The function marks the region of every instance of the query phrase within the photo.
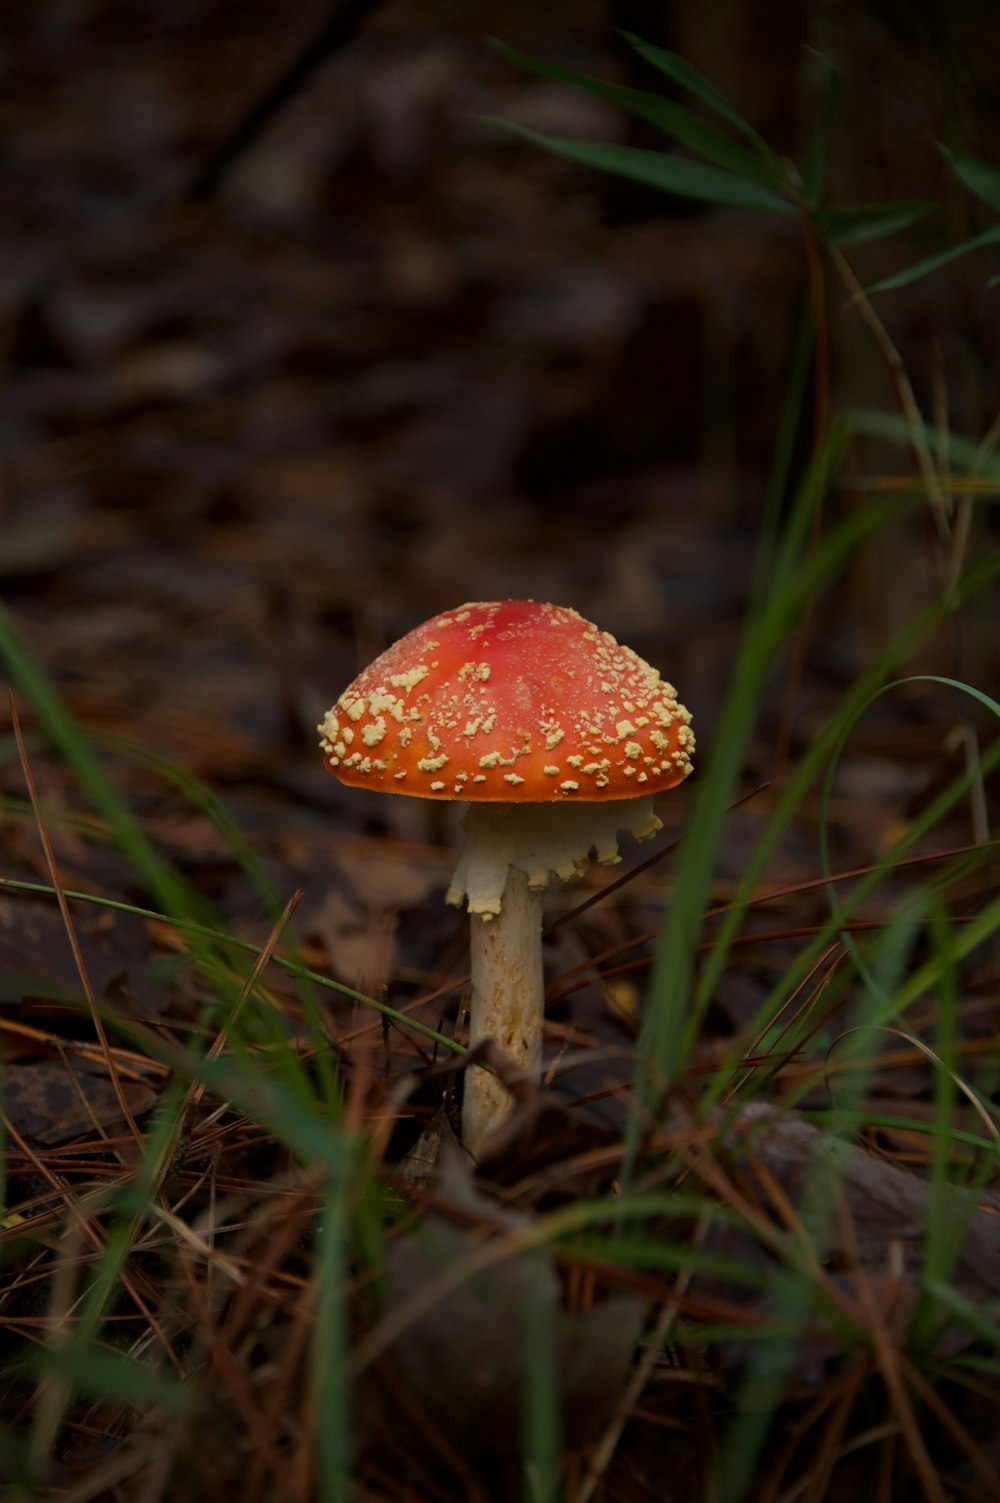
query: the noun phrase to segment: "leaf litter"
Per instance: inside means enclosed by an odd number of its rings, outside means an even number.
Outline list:
[[[313,726],[359,666],[424,617],[464,599],[535,595],[580,607],[677,679],[707,740],[729,683],[798,298],[797,248],[785,228],[628,213],[592,179],[489,133],[478,121],[490,113],[565,135],[608,140],[622,125],[598,102],[513,73],[479,41],[510,18],[387,5],[352,53],[334,59],[205,204],[184,200],[183,184],[290,42],[286,8],[213,6],[162,28],[102,0],[11,8],[18,63],[6,89],[2,316],[8,357],[0,581],[15,620],[146,830],[230,931],[263,946],[288,896],[305,893],[291,928],[303,963],[458,1038],[466,963],[462,926],[440,901],[458,843],[456,812],[344,791],[320,767]],[[678,1284],[648,1254],[634,1268],[569,1243],[512,1253],[413,1316],[365,1380],[361,1497],[447,1498],[512,1492],[525,1324],[552,1322],[567,1444],[593,1446],[618,1405],[637,1345],[656,1358],[604,1466],[569,1460],[567,1497],[597,1486],[622,1503],[658,1495],[669,1472],[678,1498],[698,1498],[769,1302],[699,1271]],[[162,1220],[143,1231],[106,1329],[125,1352],[183,1352],[211,1408],[169,1419],[108,1400],[74,1402],[38,1494],[96,1498],[186,1496],[312,1497],[311,1397],[305,1373],[316,1191],[283,1143],[238,1102],[210,1092],[196,1102],[162,1182]],[[617,1193],[645,971],[670,887],[669,866],[643,875],[548,939],[548,1089],[524,1101],[477,1179],[452,1145],[443,1165],[426,1135],[454,1105],[461,1065],[439,1045],[326,990],[317,1004],[344,1083],[401,1199],[380,1276],[358,1259],[348,1293],[355,1348],[472,1248],[524,1231],[562,1204]],[[6,886],[0,895],[0,1009],[10,1150],[2,1321],[18,1351],[59,1330],[77,1254],[68,1202],[121,1179],[121,1115],[54,904]],[[838,1160],[840,1201],[826,1250],[832,1292],[856,1301],[862,1279],[903,1326],[919,1300],[931,1202],[926,1125],[935,1083],[925,1057],[906,1049],[882,1061],[870,1104],[886,1124],[847,1144],[802,1114],[829,1105],[819,1072],[792,1058],[747,1135],[725,1140],[709,1196],[751,1206],[758,1219],[705,1241],[668,1219],[649,1239],[714,1250],[770,1274],[780,1265],[767,1227],[784,1228],[826,1157]],[[132,1115],[151,1134],[182,1043],[217,1037],[219,1002],[171,924],[72,905],[96,997],[134,1031],[111,1044]],[[836,861],[846,871],[876,861],[963,764],[947,699],[924,686],[885,700],[851,738],[833,809]],[[715,1069],[798,952],[793,931],[820,924],[815,803],[806,802],[772,859],[765,887],[788,895],[751,911],[691,1061],[692,1080]],[[865,558],[817,608],[790,752],[805,749],[885,626],[904,617],[934,568],[915,529],[890,562]],[[149,898],[24,702],[20,707],[64,886],[144,905]],[[981,1312],[997,1297],[996,1195],[985,1180],[953,1201],[961,1222],[949,1287]],[[930,283],[898,311],[900,344],[921,371],[931,318],[968,341],[995,396],[997,372],[974,291],[964,311]],[[246,1005],[254,1048],[295,1047],[313,1073],[315,1041],[300,987],[272,965]],[[987,1453],[995,1402],[988,1356],[959,1304],[937,1352],[981,1366],[967,1386],[941,1378],[950,1411]],[[962,1077],[989,1099],[996,962],[986,946],[962,975]],[[2,878],[46,881],[13,743],[0,731]],[[802,1335],[783,1415],[808,1433],[818,1383],[839,1381],[858,1351],[830,1323]],[[563,33],[599,74],[614,66],[602,7],[524,23],[526,51]],[[712,897],[727,902],[771,808],[768,792],[732,815]],[[872,1491],[881,1466],[910,1477],[890,1437],[832,1468],[829,1498]],[[138,741],[212,791],[261,863],[252,877],[211,807],[127,745]],[[969,1450],[935,1411],[940,1464],[968,1497],[985,1484]],[[784,708],[781,685],[768,694],[747,769],[748,784],[766,780]],[[666,1162],[698,1175],[701,1125],[666,1118]],[[18,1366],[4,1370],[4,1412],[19,1419],[40,1402]],[[938,849],[969,843],[968,815],[958,807],[934,831]],[[865,912],[880,922],[911,888],[899,871]],[[979,867],[959,891],[975,908],[996,879]],[[684,829],[688,790],[662,810],[672,836]],[[239,991],[253,961],[229,955],[226,985]],[[697,1330],[742,1321],[705,1354]],[[765,1456],[758,1481],[777,1497],[779,1459]],[[583,892],[553,894],[551,917],[567,917]],[[898,163],[913,145],[901,125],[886,135]],[[976,670],[996,670],[996,636],[987,635]],[[825,1015],[831,1039],[850,1021],[844,1004]],[[485,1393],[497,1420],[486,1434],[476,1420]],[[564,994],[559,977],[583,965],[582,986]]]

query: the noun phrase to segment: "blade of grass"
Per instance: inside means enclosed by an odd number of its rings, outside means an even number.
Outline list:
[[[1000,212],[1000,169],[970,154],[953,150],[939,143],[939,149],[952,171],[965,187],[995,211]]]
[[[57,1377],[85,1396],[103,1402],[116,1402],[140,1409],[162,1408],[177,1412],[189,1413],[200,1405],[201,1398],[191,1378],[182,1379],[95,1342],[82,1351],[73,1346],[55,1352],[43,1350],[38,1355],[36,1366],[40,1374]]]
[[[562,1493],[559,1478],[562,1449],[559,1395],[561,1391],[556,1326],[557,1311],[552,1298],[551,1270],[548,1260],[538,1251],[527,1256],[538,1265],[536,1274],[524,1281],[525,1299],[523,1309],[524,1370],[521,1398],[521,1418],[523,1493],[526,1503],[559,1503]]]
[[[1000,483],[1000,457],[986,449],[982,441],[974,440],[928,425],[918,424],[898,414],[867,409],[853,409],[845,415],[853,431],[888,440],[904,447],[912,447],[919,436],[931,446],[949,468],[977,477],[982,475]],[[981,499],[991,499],[993,494],[984,492]]]
[[[314,1270],[316,1319],[311,1342],[311,1358],[317,1492],[318,1503],[347,1503],[354,1495],[351,1473],[354,1427],[352,1422],[348,1371],[349,1325],[346,1295],[350,1280],[350,1231],[352,1198],[357,1194],[364,1145],[355,1133],[341,1133],[332,1147]]]
[[[880,864],[867,871],[849,896],[842,900],[842,913],[849,918],[896,867],[896,863],[905,852],[922,839],[967,792],[971,776],[967,771],[957,776],[910,827]],[[832,915],[791,964],[749,1025],[750,1032],[756,1037],[763,1037],[771,1019],[781,1015],[789,998],[793,995],[830,945],[838,928]],[[739,1090],[743,1096],[755,1094],[766,1084],[767,1071],[742,1075],[743,1047],[737,1043],[725,1061],[721,1062],[703,1097],[702,1109],[707,1110],[722,1096]],[[803,1017],[788,1027],[782,1038],[782,1048],[787,1053],[793,1052],[813,1027],[808,1018]],[[832,1005],[854,973],[841,967],[836,976],[826,983],[824,1001]],[[1000,743],[996,743],[987,755],[991,767],[1000,766]],[[717,965],[718,941],[710,948],[706,970]],[[744,907],[742,902],[729,911],[727,922]],[[770,825],[759,845],[770,846]],[[791,1093],[785,1103],[791,1105],[795,1097]],[[759,848],[752,859],[756,862]]]
[[[677,869],[674,894],[664,927],[651,982],[649,1012],[640,1042],[640,1099],[649,1103],[655,1094],[654,1083],[675,1079],[708,1001],[702,988],[691,1009],[693,958],[722,832],[765,679],[804,599],[835,572],[858,544],[886,522],[888,514],[871,509],[850,519],[834,536],[821,542],[804,565],[800,562],[817,493],[824,490],[840,458],[847,432],[838,420],[817,453],[783,538],[773,574],[773,587],[751,616],[733,675],[733,685],[717,726],[706,772],[699,779],[699,791]]]
[[[49,837],[24,743],[14,695],[9,691],[9,709],[24,776],[46,862],[74,962],[98,1040],[103,1060],[113,1087],[119,1108],[136,1144],[141,1145],[142,1137],[131,1110],[103,1024],[95,995],[59,874],[54,852]]]
[[[787,186],[784,174],[682,106],[663,96],[606,82],[572,70],[546,63],[526,55],[496,39],[491,39],[492,45],[512,63],[537,75],[578,88],[617,106],[625,112],[643,119],[720,169],[778,191]]]
[[[865,290],[866,295],[871,296],[908,286],[932,274],[971,252],[1000,242],[1000,226],[993,226],[968,240],[923,259],[915,264],[868,286]]]
[[[720,1503],[742,1503],[754,1484],[757,1462],[772,1432],[807,1321],[818,1308],[822,1291],[814,1272],[807,1264],[778,1267],[773,1277],[769,1312],[784,1335],[751,1343],[746,1373],[721,1450],[717,1481]],[[825,1140],[825,1153],[815,1156],[799,1210],[801,1233],[817,1261],[822,1260],[840,1203],[840,1186],[846,1174],[850,1148],[832,1136]],[[906,926],[887,932],[880,941],[873,965],[883,987],[890,992],[899,980],[912,944],[912,931]],[[867,1093],[878,1055],[874,1042],[878,1025],[876,1016],[864,1016],[860,1022],[858,1051],[864,1063],[852,1080],[843,1109],[858,1108]]]
[[[843,704],[802,757],[749,858],[732,899],[701,970],[683,1055],[686,1059],[700,1019],[711,998],[727,962],[730,947],[743,922],[744,912],[783,834],[840,738],[845,724],[850,724],[878,685],[927,638],[953,608],[976,595],[1000,575],[1000,557],[987,558],[963,579],[956,595],[934,601],[912,622],[908,623],[846,695]],[[937,822],[970,785],[969,774],[963,773],[917,818],[884,859],[858,885],[849,902],[842,900],[844,915],[851,916],[893,869],[893,863],[908,852]],[[832,923],[819,930],[811,944],[802,951],[751,1026],[755,1029],[792,993],[836,934]],[[739,1062],[741,1051],[736,1049],[707,1090],[706,1107],[723,1095]],[[983,757],[991,767],[998,763],[996,746]],[[676,880],[680,889],[683,864]]]
[[[813,216],[820,237],[840,247],[858,245],[889,236],[909,227],[933,211],[937,205],[916,201],[899,201],[818,209]]]
[[[669,194],[713,203],[722,207],[737,208],[787,217],[797,215],[796,206],[770,188],[714,166],[681,157],[624,145],[554,137],[511,122],[493,118],[489,122],[544,149],[587,167],[631,179]]]
[[[929,1201],[923,1268],[925,1290],[912,1319],[908,1336],[911,1347],[931,1349],[947,1322],[948,1314],[926,1295],[926,1281],[942,1282],[951,1279],[971,1223],[975,1204],[970,1200],[965,1213],[952,1192],[951,1163],[958,1093],[960,992],[958,972],[948,953],[948,916],[939,903],[930,914],[929,932],[934,952],[940,958],[942,973],[935,1012],[936,1038],[933,1106],[934,1110],[929,1182]],[[997,1143],[993,1144],[993,1154],[981,1161],[982,1184],[997,1167]]]
[[[885,694],[912,683],[937,683],[972,697],[1000,719],[1000,704],[982,691],[949,677],[930,674],[919,674],[892,681],[876,691],[861,708],[855,718],[847,720],[837,744],[833,750],[821,790],[819,820],[819,852],[822,871],[829,879],[833,872],[829,839],[830,805],[835,777],[843,751],[859,719],[869,707]],[[874,984],[867,973],[859,948],[850,933],[844,930],[841,936],[845,946],[851,954],[859,971],[870,987]],[[835,918],[841,914],[840,896],[837,886],[831,881],[826,890],[827,901]]]
[[[460,1056],[468,1052],[465,1046],[381,1001],[313,970],[288,957],[275,953],[270,957],[272,964],[352,1002],[371,1008],[397,1025],[406,1028]],[[210,939],[222,946],[234,948],[252,956],[260,956],[260,946],[217,928],[191,920],[175,918],[156,910],[80,890],[64,889],[66,898],[73,902],[82,902],[170,925],[185,933]],[[55,897],[55,890],[50,884],[0,877],[0,889]],[[128,1031],[130,1021],[106,1009],[102,1014],[105,1022],[121,1031]]]
[[[298,959],[294,932],[283,923],[284,901],[270,880],[252,845],[218,796],[201,780],[153,748],[122,737],[104,736],[99,744],[154,770],[185,796],[196,809],[207,817],[227,842],[235,857],[249,878],[273,923],[281,922],[285,947],[291,951],[290,959]],[[332,1104],[339,1100],[340,1084],[333,1056],[325,1046],[325,1028],[317,1005],[315,989],[301,974],[295,974],[296,992],[313,1048],[323,1099]]]
[[[471,1245],[468,1252],[447,1262],[440,1271],[392,1309],[355,1344],[350,1363],[352,1372],[358,1374],[383,1355],[411,1324],[469,1280],[510,1257],[560,1242],[590,1225],[639,1224],[648,1218],[659,1235],[659,1223],[674,1217],[720,1217],[724,1222],[735,1214],[730,1207],[721,1207],[695,1195],[670,1192],[635,1192],[627,1189],[619,1198],[576,1201],[539,1215],[532,1221]],[[797,1267],[801,1262],[801,1244],[776,1228],[762,1215],[752,1223],[766,1246]]]
[[[83,733],[75,723],[50,680],[22,640],[7,610],[0,604],[0,656],[15,682],[30,700],[49,739],[70,766],[122,850],[131,861],[168,919],[196,921],[186,932],[194,937],[193,956],[220,1001],[232,1004],[239,994],[241,980],[232,976],[216,946],[206,942],[213,916],[210,904],[166,860],[147,837],[125,800],[121,797]]]
[[[206,919],[209,911],[201,896],[182,879],[145,835],[125,801],[111,782],[82,732],[71,717],[49,679],[23,641],[5,607],[0,604],[0,659],[37,713],[50,740],[76,774],[100,814],[114,832],[121,849],[130,858],[160,907],[171,917]]]
[[[955,1288],[951,1282],[942,1280],[934,1275],[928,1275],[925,1279],[925,1290],[945,1309],[961,1322],[973,1335],[986,1344],[1000,1350],[1000,1301],[982,1303],[968,1298]]]
[[[779,158],[758,133],[721,92],[691,64],[675,53],[650,43],[627,31],[621,31],[621,35],[638,54],[681,87],[692,93],[711,109],[750,141],[760,158],[776,172],[784,175],[784,168]]]
[[[193,808],[204,814],[223,838],[252,884],[272,923],[280,918],[284,908],[284,900],[277,891],[251,842],[218,795],[201,779],[156,749],[131,738],[105,734],[94,739],[97,746],[154,771],[183,795]]]

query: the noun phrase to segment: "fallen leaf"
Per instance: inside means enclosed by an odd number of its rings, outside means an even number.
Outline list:
[[[11,1065],[5,1070],[3,1085],[4,1110],[10,1121],[25,1136],[49,1146],[56,1145],[95,1131],[95,1124],[105,1128],[122,1120],[122,1110],[113,1083],[102,1068],[88,1062],[66,1058],[62,1061]],[[157,1091],[142,1082],[122,1080],[122,1091],[134,1117],[149,1111],[157,1101]]]
[[[459,1269],[463,1259],[491,1240],[532,1228],[532,1216],[506,1208],[483,1193],[473,1179],[468,1158],[458,1149],[441,1155],[439,1196],[455,1213],[454,1217],[436,1210],[427,1214],[415,1232],[398,1240],[388,1251],[383,1288],[382,1317],[390,1320],[405,1308],[414,1314],[384,1354],[383,1364],[411,1391],[414,1406],[464,1459],[505,1460],[519,1455],[523,1394],[532,1332],[541,1324],[551,1327],[564,1438],[574,1449],[592,1440],[622,1394],[645,1315],[645,1300],[615,1293],[579,1314],[563,1308],[560,1282],[550,1252],[543,1246],[505,1256],[436,1298],[435,1285],[444,1272]],[[408,1419],[392,1402],[377,1371],[367,1371],[359,1388],[359,1403],[366,1422],[377,1435],[390,1409],[397,1440]],[[429,1439],[414,1425],[410,1444],[425,1450]]]

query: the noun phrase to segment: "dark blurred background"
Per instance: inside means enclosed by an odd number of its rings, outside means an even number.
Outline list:
[[[661,4],[638,1],[295,4],[252,0],[6,0],[2,17],[0,586],[24,633],[90,731],[126,731],[219,786],[277,788],[286,823],[289,791],[352,822],[390,820],[324,777],[313,750],[316,719],[363,662],[423,616],[468,598],[533,595],[574,605],[650,657],[678,684],[706,740],[731,663],[806,278],[798,225],[663,199],[548,156],[488,123],[493,116],[572,137],[664,144],[590,96],[520,72],[487,44],[491,33],[542,59],[654,89],[665,84],[615,34],[623,27],[679,51],[713,80],[781,153],[800,155],[820,110],[825,71],[813,48],[844,69],[844,97],[831,134],[828,200],[844,204],[889,197],[937,199],[944,212],[903,236],[857,251],[858,273],[868,282],[982,226],[975,205],[946,174],[935,140],[992,156],[1000,113],[1000,10],[987,0]],[[1000,399],[995,307],[982,262],[974,258],[879,303],[927,411],[943,398],[956,429],[980,434]],[[898,567],[873,591],[874,560],[818,617],[805,701],[851,678],[865,651],[926,587]],[[893,405],[879,354],[839,286],[831,289],[833,403]],[[265,125],[237,151],[234,133],[298,59],[299,82]],[[424,832],[426,816],[394,800],[393,828]]]

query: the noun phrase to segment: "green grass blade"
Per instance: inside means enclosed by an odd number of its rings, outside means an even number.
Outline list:
[[[1000,929],[1000,897],[987,906],[968,924],[953,929],[949,936],[949,944],[946,953],[936,953],[902,982],[894,1001],[893,1012],[886,1015],[882,1021],[889,1021],[892,1016],[902,1014],[919,999],[932,995],[941,981],[944,965],[954,965],[968,956],[979,946],[991,941]]]
[[[160,1408],[187,1414],[199,1407],[202,1398],[193,1382],[181,1379],[171,1372],[154,1368],[125,1354],[91,1342],[84,1348],[74,1345],[68,1348],[40,1352],[36,1365],[41,1373],[71,1384],[74,1390],[91,1399],[121,1403],[140,1409]]]
[[[650,1077],[640,1089],[648,1104],[652,1080],[674,1081],[698,1020],[691,1008],[693,957],[725,823],[759,703],[760,692],[778,651],[805,600],[824,579],[831,576],[858,543],[885,520],[873,510],[852,520],[835,539],[817,549],[808,566],[802,566],[802,555],[815,507],[839,461],[846,435],[843,425],[833,424],[801,490],[774,569],[773,586],[750,619],[734,671],[732,688],[720,716],[679,861],[674,888],[651,979],[647,1016],[640,1040],[640,1056]]]
[[[340,1148],[337,1125],[315,1100],[295,1089],[294,1083],[276,1070],[268,1071],[259,1055],[232,1053],[204,1063],[192,1059],[187,1063],[191,1077],[204,1083],[218,1100],[233,1102],[253,1121],[265,1129],[303,1164],[324,1164],[336,1169],[339,1163]]]
[[[226,841],[243,870],[249,878],[272,922],[277,923],[282,917],[285,901],[275,888],[251,843],[218,796],[200,779],[154,749],[133,741],[115,737],[105,737],[102,744],[135,761],[154,770],[182,793],[197,810],[205,815]],[[325,1034],[322,1018],[316,1003],[314,986],[305,978],[304,969],[293,973],[297,984],[297,994],[313,1047],[324,1099],[331,1103],[339,1099],[340,1083],[332,1055],[324,1046]],[[294,931],[289,924],[282,932],[282,943],[293,961],[298,959]],[[227,936],[219,934],[216,939],[225,946]]]
[[[216,793],[201,779],[156,749],[130,738],[112,735],[104,735],[95,739],[98,746],[153,771],[179,791],[197,811],[205,815],[226,842],[241,867],[251,881],[269,916],[274,922],[282,915],[286,900],[277,892],[251,842]]]
[[[975,1201],[971,1195],[959,1200],[953,1192],[952,1161],[958,1090],[960,1027],[960,985],[957,970],[948,952],[947,935],[951,923],[941,904],[936,904],[929,918],[928,928],[932,947],[941,964],[941,981],[937,993],[933,1117],[930,1151],[929,1197],[923,1264],[924,1280],[947,1281],[956,1267],[974,1215]],[[931,1348],[942,1325],[940,1306],[925,1294],[910,1324],[909,1344]],[[982,1172],[989,1174],[997,1162],[996,1144],[991,1155],[984,1162],[990,1166]]]
[[[729,911],[716,935],[703,967],[694,1010],[700,1017],[725,966],[733,938],[743,923],[747,904],[782,834],[839,739],[844,721],[853,723],[860,705],[867,699],[873,678],[883,675],[921,643],[946,613],[940,600],[927,608],[910,628],[903,631],[865,677],[846,697],[844,706],[810,748],[773,813],[751,857]],[[980,772],[973,767],[958,775],[928,806],[874,869],[854,886],[849,896],[841,899],[840,920],[832,915],[796,957],[749,1025],[754,1038],[764,1032],[771,1017],[776,1016],[835,938],[842,926],[891,874],[896,866],[966,794]],[[722,1062],[706,1090],[702,1107],[707,1110],[720,1099],[741,1076],[742,1045],[737,1044],[726,1061]],[[1000,560],[995,559],[982,566],[979,579],[965,580],[966,597],[971,596],[982,579],[994,580],[1000,572]],[[756,1072],[740,1083],[745,1096],[763,1088],[768,1072]],[[995,743],[982,757],[983,774],[1000,765],[1000,742]],[[827,987],[824,996],[830,1003],[846,983],[847,972],[843,971]],[[782,1047],[795,1048],[799,1035],[793,1026]],[[802,1018],[800,1029],[809,1027],[809,1018]]]
[[[550,136],[504,120],[492,120],[493,124],[551,152],[593,169],[634,180],[668,194],[713,203],[720,206],[784,216],[793,216],[798,212],[795,206],[772,189],[712,166],[684,158],[614,143],[579,141]]]
[[[829,837],[830,806],[836,774],[842,754],[859,717],[883,695],[912,683],[936,683],[972,697],[1000,720],[1000,704],[981,690],[949,677],[931,674],[918,674],[891,681],[876,691],[859,710],[857,717],[848,720],[830,759],[821,792],[819,818],[819,850],[821,867],[825,876],[832,878],[832,866]],[[842,921],[842,907],[836,885],[831,880],[826,889],[827,901],[836,922]],[[853,956],[861,974],[865,976],[865,968],[856,943],[851,935],[845,931],[842,935],[843,943]]]
[[[620,33],[639,55],[681,87],[694,95],[748,139],[762,160],[778,174],[784,177],[784,170],[778,157],[758,133],[722,93],[691,64],[677,54],[650,43],[626,31]]]
[[[942,154],[953,172],[967,189],[996,212],[1000,212],[1000,169],[974,156],[939,145]]]
[[[5,1491],[0,1494],[5,1503],[35,1503],[37,1494],[32,1476],[32,1463],[24,1443],[4,1424],[0,1424],[0,1475],[4,1480]]]
[[[977,477],[984,476],[997,482],[997,490],[992,495],[1000,495],[1000,455],[984,451],[982,443],[929,425],[918,426],[897,414],[866,409],[856,409],[845,415],[853,431],[889,440],[904,448],[910,448],[921,441],[934,449],[941,463],[951,470]],[[988,499],[986,492],[981,499]]]
[[[354,1495],[351,1473],[353,1454],[353,1428],[348,1370],[349,1346],[347,1295],[350,1279],[350,1208],[361,1166],[361,1144],[351,1135],[344,1134],[333,1149],[314,1268],[316,1283],[316,1319],[311,1345],[318,1503],[349,1503]]]
[[[872,204],[819,209],[814,216],[816,227],[822,238],[831,243],[843,247],[866,243],[889,236],[911,226],[937,207],[932,203],[916,201],[894,201]]]
[[[927,1122],[917,1117],[877,1111],[867,1105],[857,1125],[884,1130],[895,1133],[904,1132],[914,1136],[924,1135],[932,1138],[937,1132],[934,1120]],[[979,1157],[996,1153],[996,1143],[994,1138],[953,1125],[950,1131],[950,1141],[953,1147],[967,1147]],[[802,1119],[825,1129],[835,1127],[840,1119],[838,1114],[836,1122],[827,1109],[808,1110],[799,1108]]]
[[[209,915],[203,899],[177,873],[144,834],[135,817],[110,780],[84,734],[75,723],[48,678],[23,641],[5,607],[0,604],[0,657],[15,683],[33,705],[51,742],[76,774],[97,809],[113,831],[120,846],[139,872],[159,906],[171,917],[206,919]]]
[[[345,1000],[368,1007],[391,1021],[456,1054],[463,1055],[468,1052],[465,1046],[391,1006],[305,966],[296,960],[276,952],[271,956],[270,963],[296,977],[334,993]],[[170,923],[181,932],[213,940],[222,948],[233,948],[252,956],[260,956],[260,946],[219,929],[190,920],[172,918],[159,911],[96,894],[65,888],[63,893],[69,901],[85,903],[147,919]],[[48,884],[0,877],[0,889],[55,897],[55,890]],[[103,1022],[121,1032],[128,1032],[129,1021],[112,1012],[102,1012]]]
[[[969,1299],[947,1282],[930,1275],[925,1281],[926,1290],[941,1306],[964,1324],[970,1332],[988,1345],[1000,1350],[1000,1304],[980,1304]]]
[[[1000,242],[1000,226],[994,226],[968,240],[924,259],[917,263],[866,288],[865,293],[870,296],[908,286],[939,270],[973,251]]]
[[[521,1398],[521,1425],[523,1472],[523,1496],[526,1503],[559,1503],[562,1493],[559,1477],[562,1448],[560,1402],[561,1389],[557,1334],[557,1309],[552,1297],[554,1279],[550,1261],[545,1253],[535,1252],[522,1255],[538,1265],[537,1275],[525,1279],[522,1311],[524,1347],[524,1373]]]
[[[640,1041],[640,1054],[655,1081],[675,1080],[683,1060],[687,1058],[742,919],[745,906],[784,830],[842,733],[844,721],[835,718],[802,759],[745,870],[730,911],[717,932],[692,1000],[693,954],[709,892],[712,869],[742,756],[769,664],[805,597],[835,571],[861,539],[885,524],[894,513],[870,509],[821,543],[807,564],[798,561],[803,523],[811,514],[811,501],[800,495],[767,601],[750,621],[733,677],[733,688],[723,709],[682,851],[650,987],[647,1019]],[[961,601],[972,597],[998,576],[1000,558],[993,555],[969,572],[947,599],[937,600],[900,633],[880,659],[847,695],[841,714],[854,715],[891,672]]]
[[[616,1266],[673,1274],[684,1271],[753,1291],[764,1291],[770,1286],[770,1273],[765,1267],[752,1265],[691,1244],[690,1239],[675,1240],[657,1227],[645,1236],[629,1234],[602,1237],[597,1234],[574,1236],[564,1244],[571,1252]],[[724,1217],[716,1213],[716,1209],[697,1202],[691,1207],[697,1215],[708,1216],[719,1225],[738,1224],[738,1217],[731,1215]]]
[[[768,1309],[772,1334],[751,1344],[745,1377],[720,1452],[718,1486],[720,1503],[744,1503],[755,1479],[757,1459],[766,1446],[787,1391],[788,1380],[809,1319],[826,1305],[820,1274],[825,1250],[841,1203],[840,1189],[851,1148],[832,1136],[825,1139],[823,1152],[815,1155],[798,1212],[814,1266],[786,1266],[776,1269]],[[857,1110],[867,1093],[877,1060],[877,1016],[862,1016],[852,1041],[861,1065],[846,1085],[838,1106],[846,1114]],[[891,992],[901,975],[913,940],[909,930],[895,929],[882,936],[874,965],[882,987]]]
[[[784,176],[761,158],[697,116],[688,109],[663,96],[603,81],[581,73],[534,59],[493,38],[492,45],[509,61],[537,75],[581,89],[618,107],[627,113],[645,120],[677,142],[702,156],[706,161],[737,176],[776,189],[787,186]]]
[[[31,1436],[31,1457],[38,1470],[51,1455],[77,1384],[77,1374],[85,1368],[89,1355],[94,1352],[102,1324],[120,1289],[122,1276],[135,1241],[136,1223],[127,1217],[114,1222],[106,1233],[104,1246],[91,1272],[88,1284],[74,1311],[74,1320],[69,1329],[61,1325],[50,1336],[48,1382],[44,1386],[34,1414]]]

